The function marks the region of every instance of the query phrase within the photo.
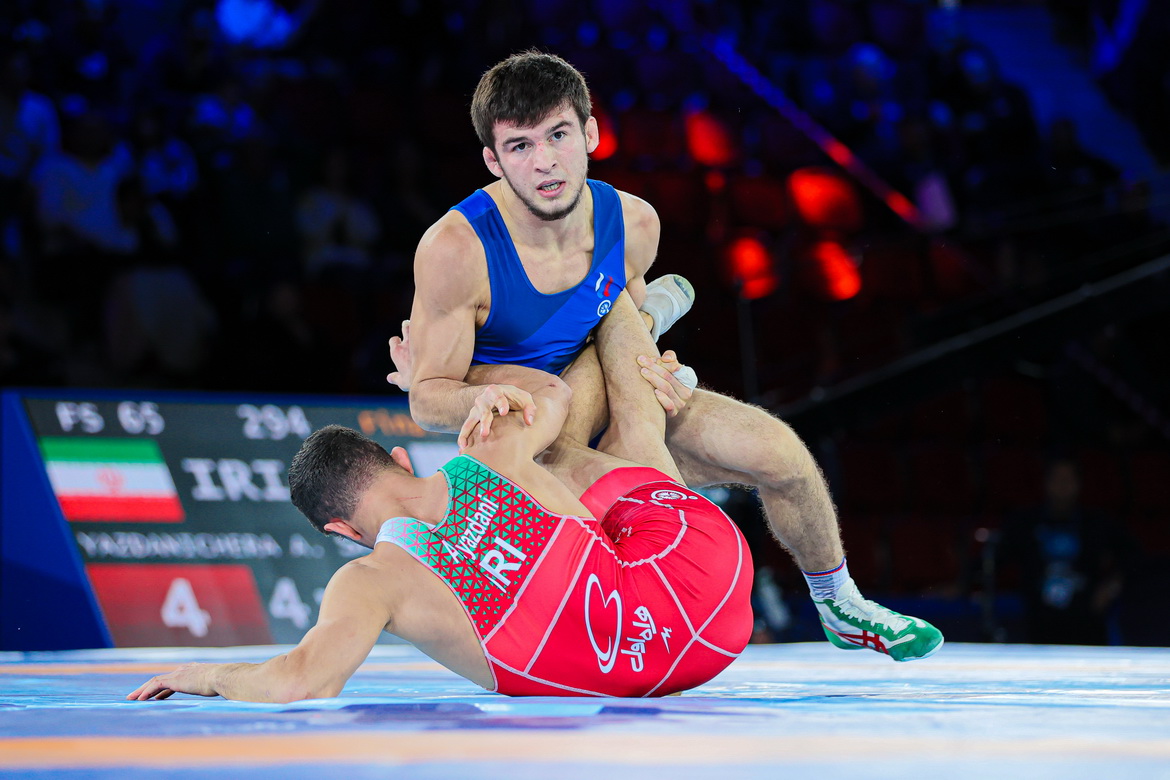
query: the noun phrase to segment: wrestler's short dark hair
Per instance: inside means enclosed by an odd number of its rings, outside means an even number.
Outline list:
[[[328,535],[324,525],[336,519],[350,521],[362,496],[380,473],[388,469],[401,469],[382,446],[358,432],[340,425],[328,425],[312,433],[304,442],[290,464],[288,475],[292,502],[317,530]]]
[[[511,56],[492,67],[481,78],[472,98],[471,115],[476,134],[483,146],[495,149],[494,127],[497,122],[526,126],[534,125],[558,110],[567,102],[571,105],[583,126],[592,113],[591,97],[585,80],[580,72],[565,60],[555,55],[533,49]]]

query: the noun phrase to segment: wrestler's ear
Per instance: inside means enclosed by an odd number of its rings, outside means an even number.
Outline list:
[[[503,170],[493,149],[485,146],[482,151],[483,159],[487,168],[492,174],[498,178],[503,178]]]
[[[598,123],[595,117],[590,116],[586,121],[583,128],[586,140],[586,149],[589,154],[593,153],[599,145],[600,139]]]
[[[408,453],[405,448],[400,446],[392,448],[390,455],[393,461],[402,468],[412,475],[415,473]]]
[[[324,530],[332,532],[345,537],[359,543],[362,543],[362,534],[347,522],[339,518],[334,518],[324,525]]]

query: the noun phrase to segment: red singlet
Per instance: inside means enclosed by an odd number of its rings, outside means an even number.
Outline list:
[[[634,697],[664,695],[701,685],[723,670],[744,649],[752,629],[750,594],[753,566],[746,542],[732,521],[715,504],[652,468],[627,468],[611,472],[582,498],[593,511],[608,509],[601,520],[550,513],[513,482],[465,454],[444,465],[451,500],[446,518],[433,529],[411,517],[386,520],[376,540],[400,545],[447,583],[460,599],[479,636],[500,693],[511,695],[588,695]]]

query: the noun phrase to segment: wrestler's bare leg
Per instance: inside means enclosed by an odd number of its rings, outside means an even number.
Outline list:
[[[823,571],[838,566],[844,554],[836,513],[824,477],[808,449],[791,428],[762,409],[699,388],[679,414],[667,421],[667,444],[687,484],[693,487],[723,483],[740,483],[758,488],[771,531],[804,571]]]
[[[609,418],[609,408],[606,390],[606,384],[594,345],[590,343],[561,376],[573,389],[574,394],[563,430],[561,434],[580,443],[588,443],[608,426]],[[645,349],[634,354],[644,354],[650,356],[659,354],[648,332],[654,321],[645,312],[637,312],[646,328],[646,340],[638,339],[635,345]]]
[[[621,295],[599,328],[595,343],[587,348],[561,377],[574,389],[568,420],[557,441],[540,461],[579,495],[612,469],[634,465],[649,466],[681,481],[681,476],[664,443],[665,414],[650,385],[642,378],[637,356],[658,357],[658,352],[647,330],[635,326],[638,314],[628,295]],[[604,421],[608,406],[609,424],[596,452],[588,448],[588,442],[600,421]]]
[[[638,326],[639,313],[628,294],[622,293],[599,327],[595,344],[602,368],[609,408],[609,423],[598,448],[607,453],[641,465],[652,467],[680,481],[682,477],[665,443],[666,415],[654,394],[653,387],[641,376],[646,369],[637,364],[638,357],[656,358],[660,356],[649,332]]]
[[[824,478],[807,447],[787,425],[764,410],[700,388],[678,415],[666,421],[666,442],[684,480],[693,487],[724,483],[740,483],[758,488],[771,531],[804,571],[824,571],[838,566],[844,554],[835,512]],[[633,361],[613,361],[614,378],[606,383],[594,347],[587,348],[561,377],[574,389],[561,447],[540,461],[577,492],[581,493],[614,466],[566,443],[572,441],[584,447],[603,425],[610,405],[616,410],[601,449],[617,444],[616,455],[672,473],[649,461],[659,457],[638,447],[660,446],[661,434],[653,437],[644,426],[652,420],[654,431],[665,416]],[[518,366],[474,366],[468,376],[469,384],[503,383],[525,387],[547,375],[542,372]],[[608,327],[604,332],[608,339],[619,338],[610,354],[659,355],[645,327],[632,327],[627,317],[623,327]],[[621,394],[621,404],[606,403],[609,391]],[[602,324],[621,326],[622,319],[606,317]],[[643,412],[623,414],[627,402]],[[648,399],[654,408],[642,409]]]

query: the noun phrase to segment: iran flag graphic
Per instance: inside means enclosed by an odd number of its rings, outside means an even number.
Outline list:
[[[70,521],[138,522],[182,522],[185,518],[176,487],[156,441],[148,439],[45,437],[39,442],[50,480],[66,519]]]

